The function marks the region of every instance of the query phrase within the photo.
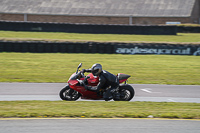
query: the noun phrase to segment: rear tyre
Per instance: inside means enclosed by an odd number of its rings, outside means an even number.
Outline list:
[[[62,100],[71,101],[75,101],[79,99],[81,95],[80,94],[80,93],[72,89],[68,86],[67,86],[61,90],[59,94],[59,95]]]
[[[120,85],[119,88],[120,99],[113,98],[115,99],[112,100],[119,101],[129,101],[134,97],[135,93],[134,88],[131,86],[127,84],[122,84],[124,85]]]

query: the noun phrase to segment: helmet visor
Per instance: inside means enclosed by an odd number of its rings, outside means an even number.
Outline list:
[[[95,76],[98,76],[99,72],[99,69],[95,70],[91,73]]]

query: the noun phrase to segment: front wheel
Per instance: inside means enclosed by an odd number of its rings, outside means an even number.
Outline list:
[[[68,86],[65,87],[60,91],[59,95],[62,100],[71,101],[75,101],[79,99],[81,95],[80,94],[80,93],[72,89]]]
[[[120,99],[116,99],[114,98],[115,101],[129,101],[134,97],[135,93],[134,88],[131,86],[127,84],[122,84],[124,85],[120,85],[119,88]]]

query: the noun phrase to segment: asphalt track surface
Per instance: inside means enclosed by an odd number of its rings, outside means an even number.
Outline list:
[[[166,85],[146,84],[132,84],[135,90],[135,97],[131,100],[134,101],[144,101],[163,102],[189,102],[200,103],[200,86],[194,85]],[[26,100],[48,100],[52,101],[61,100],[58,95],[60,90],[67,84],[65,83],[0,83],[0,101],[5,101]]]
[[[159,120],[151,119],[8,119],[0,119],[0,133],[81,133],[79,132],[86,133],[199,133],[200,131],[200,121],[198,120],[167,120],[157,119]]]
[[[113,133],[127,133],[131,132],[140,133],[200,133],[200,120],[177,120],[155,119],[61,119],[57,118],[47,119],[24,119],[10,118],[8,119],[4,118],[0,118],[0,133],[61,133],[65,132],[68,133],[106,133],[104,132]],[[135,90],[136,94],[132,101],[137,101],[174,102],[193,102],[200,103],[200,86],[192,86],[188,85],[184,86],[174,85],[148,85],[132,84]],[[67,84],[63,83],[0,83],[0,101],[28,100],[52,100],[50,101],[60,100],[58,94],[61,89]]]

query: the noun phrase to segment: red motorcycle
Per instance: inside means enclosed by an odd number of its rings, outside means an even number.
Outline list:
[[[99,92],[95,92],[87,90],[86,90],[84,86],[86,85],[91,86],[97,86],[97,85],[99,82],[99,77],[95,76],[91,73],[86,76],[80,71],[79,70],[80,67],[81,69],[82,63],[80,63],[75,74],[74,72],[70,77],[67,83],[68,83],[67,86],[62,89],[59,94],[61,99],[63,100],[70,101],[75,101],[79,99],[81,96],[81,99],[99,100],[103,100],[103,95],[106,91],[109,88],[102,88]],[[115,93],[113,93],[113,100],[118,101],[129,101],[134,97],[135,91],[134,93],[134,89],[131,85],[127,84],[126,85],[127,80],[130,76],[130,75],[119,73],[116,75],[118,76],[120,85],[119,85],[118,89],[115,90]],[[115,98],[115,94],[119,95],[118,96],[118,98]],[[124,84],[121,83],[125,82],[124,83]],[[120,100],[119,98],[120,96]]]

